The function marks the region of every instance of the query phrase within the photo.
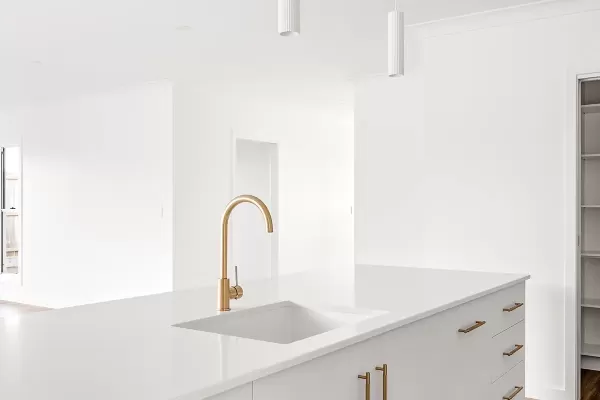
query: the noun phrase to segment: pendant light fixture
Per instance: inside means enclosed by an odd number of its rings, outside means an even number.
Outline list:
[[[296,36],[300,34],[300,0],[278,0],[278,25],[280,36]]]
[[[399,11],[397,7],[397,0],[395,1],[395,10],[388,13],[388,75],[391,77],[399,77],[404,75],[404,13]]]

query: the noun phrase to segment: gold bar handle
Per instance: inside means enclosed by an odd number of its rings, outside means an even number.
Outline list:
[[[509,396],[505,396],[504,395],[503,400],[511,400],[521,392],[524,388],[523,386],[515,386],[514,389],[515,389]]]
[[[370,372],[366,372],[365,375],[358,375],[358,378],[366,381],[365,390],[365,400],[370,400],[371,384]]]
[[[505,312],[512,312],[521,307],[525,304],[523,303],[514,303],[514,306],[505,308],[503,308],[504,313]]]
[[[382,371],[383,373],[383,400],[387,400],[388,394],[388,365],[384,363],[382,367],[377,366],[376,369],[378,371]]]
[[[486,321],[476,321],[476,323],[468,328],[464,329],[459,329],[458,332],[462,333],[466,333],[465,334],[473,331],[477,329],[486,324]]]
[[[504,352],[503,355],[505,356],[509,356],[509,357],[513,355],[523,348],[525,346],[523,345],[519,345],[517,344],[512,351],[508,352]]]

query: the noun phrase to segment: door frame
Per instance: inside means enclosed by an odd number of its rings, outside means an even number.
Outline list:
[[[573,241],[575,249],[575,259],[572,263],[575,267],[573,273],[568,273],[569,263],[567,258],[566,290],[565,294],[567,305],[565,318],[566,336],[565,351],[567,356],[566,371],[566,389],[568,389],[569,374],[574,380],[572,387],[574,391],[570,396],[567,392],[567,397],[575,400],[581,398],[582,338],[582,308],[581,304],[582,290],[582,269],[583,265],[581,256],[582,224],[582,163],[581,142],[582,126],[581,97],[582,82],[594,80],[600,80],[600,72],[591,73],[590,72],[570,74],[567,100],[570,104],[567,109],[573,112],[567,114],[568,132],[575,132],[567,136],[566,152],[570,153],[565,155],[568,167],[570,155],[575,154],[575,184],[567,188],[567,199],[573,195],[572,190],[574,190],[575,206],[575,241],[567,240],[567,256]],[[569,373],[569,362],[568,358],[569,346],[574,354],[571,362],[575,367],[574,375]],[[569,142],[575,145],[575,152],[571,151]],[[569,333],[574,336],[575,340],[569,341]],[[575,322],[571,327],[569,321]],[[569,282],[569,277],[575,281]],[[573,311],[570,317],[569,310]],[[600,368],[600,359],[597,364]],[[573,103],[576,107],[573,111]],[[569,307],[569,302],[573,304]]]
[[[235,135],[231,131],[231,165],[230,198],[233,198],[235,192],[235,175],[237,163],[237,146],[238,140],[260,143],[271,145],[271,166],[270,170],[271,180],[271,205],[270,210],[273,221],[274,228],[271,236],[271,259],[270,278],[274,278],[278,276],[280,271],[279,266],[279,203],[279,147],[278,143],[262,140],[252,139]],[[229,247],[233,248],[231,243],[235,234],[235,228],[233,227],[232,231],[229,237]],[[275,192],[272,188],[276,188]]]

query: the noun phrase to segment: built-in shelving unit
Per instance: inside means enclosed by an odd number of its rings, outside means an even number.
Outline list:
[[[582,104],[581,106],[581,110],[583,114],[589,114],[600,113],[600,104]]]
[[[600,80],[589,79],[580,82],[579,148],[580,159],[579,172],[579,254],[581,309],[580,343],[581,355],[581,367],[585,369],[592,369],[600,371]]]
[[[600,308],[600,299],[596,299],[590,298],[588,299],[583,299],[581,305],[585,308]]]
[[[596,113],[600,113],[600,104],[587,104],[581,106],[581,110],[583,114]]]
[[[600,345],[585,344],[582,348],[582,355],[597,357],[600,357]]]

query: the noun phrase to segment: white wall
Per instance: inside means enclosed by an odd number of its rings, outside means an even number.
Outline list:
[[[279,152],[279,221],[275,228],[279,235],[279,256],[280,274],[315,268],[331,268],[350,273],[353,260],[353,219],[350,212],[353,201],[353,84],[347,81],[291,77],[266,79],[245,77],[238,80],[203,82],[175,80],[172,99],[169,87],[156,84],[1,114],[5,126],[13,125],[23,141],[24,169],[24,259],[23,286],[2,283],[1,298],[55,307],[78,304],[215,283],[219,273],[220,218],[225,205],[233,196],[234,139],[239,138],[277,143]],[[171,225],[169,180],[173,160],[174,219]],[[170,264],[170,229],[174,230],[173,244],[175,267]],[[173,155],[166,138],[173,132]],[[240,270],[242,279],[253,275]],[[64,242],[77,244],[63,250]],[[110,248],[112,253],[101,251],[104,247]]]
[[[23,147],[23,265],[22,282],[0,281],[0,299],[60,307],[172,290],[172,88],[169,82],[157,82],[97,95],[56,102],[3,113],[0,120],[11,137],[2,140],[14,140],[17,136]]]
[[[177,82],[174,89],[175,111],[175,270],[174,287],[178,289],[216,282],[219,275],[220,218],[225,206],[232,197],[233,141],[235,137],[277,143],[279,151],[279,222],[275,228],[279,233],[279,271],[283,274],[314,268],[337,267],[350,270],[352,261],[352,216],[350,212],[353,193],[353,89],[350,82],[307,81],[291,76],[286,79],[259,80],[248,77],[224,83]],[[240,266],[241,278],[246,274]]]
[[[576,73],[600,72],[600,12],[596,1],[574,1],[533,5],[408,28],[406,76],[399,80],[376,80],[362,83],[356,93],[356,192],[356,262],[364,263],[531,273],[527,296],[527,396],[540,399],[575,398],[576,345],[575,252],[575,139]]]

